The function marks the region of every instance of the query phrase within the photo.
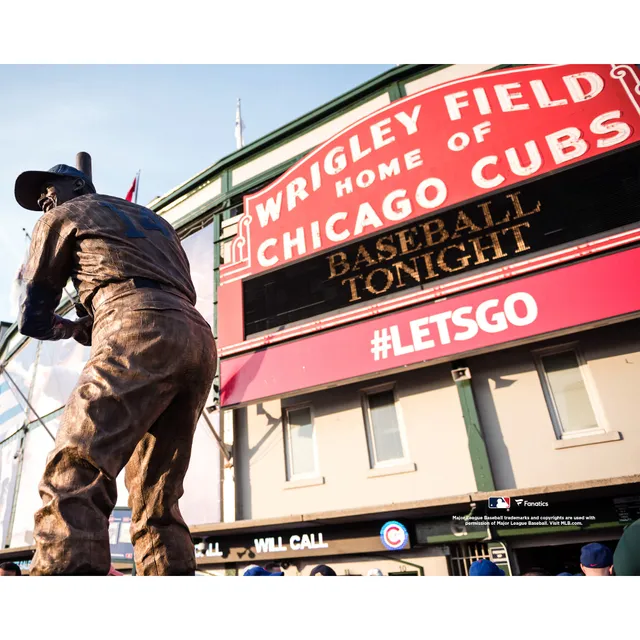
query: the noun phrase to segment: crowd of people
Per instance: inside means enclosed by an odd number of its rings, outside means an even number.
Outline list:
[[[284,576],[285,574],[278,563],[270,562],[263,566],[255,565],[251,565],[244,570],[242,576]],[[329,566],[322,564],[316,566],[310,571],[309,576],[337,576],[336,571]],[[368,576],[383,576],[384,574],[379,568],[372,568],[367,573]]]

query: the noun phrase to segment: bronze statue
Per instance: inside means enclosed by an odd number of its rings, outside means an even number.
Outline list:
[[[116,478],[124,467],[132,514],[131,535],[138,575],[195,575],[195,548],[178,507],[189,462],[195,429],[216,372],[216,350],[211,328],[195,308],[196,297],[187,257],[172,226],[149,209],[119,198],[97,194],[90,176],[67,165],[58,165],[47,172],[27,171],[17,178],[14,196],[23,208],[43,212],[33,231],[18,329],[22,334],[41,340],[73,339],[91,347],[90,357],[65,408],[53,451],[49,455],[39,489],[44,505],[36,512],[34,531],[36,551],[30,570],[31,575],[107,575],[111,565],[108,531],[109,517],[117,499]],[[76,323],[56,315],[63,288],[71,277],[80,298]]]

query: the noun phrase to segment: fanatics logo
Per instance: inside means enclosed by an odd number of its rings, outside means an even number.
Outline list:
[[[490,497],[488,506],[492,509],[510,509],[510,497]]]

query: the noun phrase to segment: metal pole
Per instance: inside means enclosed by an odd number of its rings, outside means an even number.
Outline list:
[[[136,186],[134,196],[134,203],[137,204],[138,199],[138,195],[140,179],[141,170],[139,170],[136,176]]]
[[[55,443],[55,438],[46,425],[42,420],[30,402],[20,389],[16,383],[10,375],[6,369],[5,365],[0,364],[0,373],[4,374],[12,383],[16,390],[36,417],[37,419]]]
[[[215,429],[206,412],[205,408],[202,413],[202,414],[216,440],[221,451],[227,462],[231,462],[231,459],[227,451],[227,447],[222,441]]]
[[[11,504],[11,511],[9,523],[7,527],[5,538],[3,542],[3,548],[9,547],[10,545],[12,535],[18,496],[23,465],[27,431],[25,426],[22,427],[23,432],[17,454],[18,459],[18,463],[16,471],[16,479],[13,492],[13,496]]]

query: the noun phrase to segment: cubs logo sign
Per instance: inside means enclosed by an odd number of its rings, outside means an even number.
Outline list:
[[[383,525],[380,534],[382,542],[387,549],[394,551],[403,549],[408,545],[409,539],[408,532],[404,525],[396,521],[389,521]]]

